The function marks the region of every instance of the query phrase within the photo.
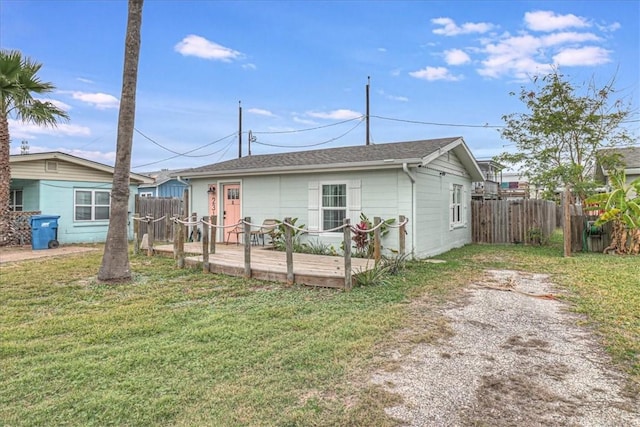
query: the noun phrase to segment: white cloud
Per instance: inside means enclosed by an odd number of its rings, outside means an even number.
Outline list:
[[[617,22],[614,22],[614,23],[606,25],[599,25],[598,23],[597,27],[598,29],[604,32],[613,32],[618,30],[621,28],[621,24]]]
[[[480,22],[482,23],[465,23],[460,26],[457,25],[453,19],[444,17],[437,18],[430,20],[433,24],[442,26],[433,30],[434,34],[449,36],[454,36],[462,34],[468,34],[475,33],[482,34],[490,31],[495,28],[495,24]]]
[[[175,45],[174,50],[179,53],[185,56],[195,56],[200,58],[216,60],[227,62],[241,58],[243,54],[237,51],[223,46],[208,40],[203,37],[195,35],[188,35],[180,42]]]
[[[80,77],[78,77],[77,80],[83,83],[92,84],[95,82],[93,81],[92,80]]]
[[[598,65],[610,62],[610,51],[607,50],[600,47],[592,46],[586,46],[588,47],[574,48],[568,48],[561,51],[553,57],[554,63],[560,66],[589,66]]]
[[[379,52],[387,52],[387,49],[382,47],[381,47],[377,49]]]
[[[382,90],[378,90],[378,93],[383,96],[387,99],[395,101],[404,102],[408,102],[409,100],[410,99],[404,96],[399,96],[391,95],[386,93]]]
[[[242,67],[243,69],[252,70],[256,70],[257,68],[257,66],[255,64],[251,63],[246,63],[248,64],[243,64]]]
[[[427,67],[418,71],[410,72],[408,73],[413,77],[429,81],[445,80],[446,81],[456,81],[460,80],[463,76],[456,76],[452,75],[448,69],[444,67],[435,67],[427,66]]]
[[[38,126],[32,123],[24,123],[18,120],[10,119],[9,120],[10,135],[12,139],[37,139],[37,135],[62,136],[90,136],[92,131],[87,127],[64,123],[60,123],[55,127],[48,127]]]
[[[445,62],[449,65],[461,65],[472,61],[467,53],[460,49],[452,49],[444,52],[445,58]]]
[[[63,102],[58,100],[48,99],[36,99],[42,102],[48,102],[52,104],[58,108],[62,110],[67,111],[71,110],[72,108],[71,106]]]
[[[346,109],[339,109],[328,112],[315,112],[311,111],[306,113],[307,116],[317,118],[323,119],[344,120],[352,119],[357,118],[362,116],[362,114],[358,112],[352,110]]]
[[[102,109],[119,108],[119,102],[117,98],[111,95],[103,93],[93,93],[81,92],[77,91],[72,93],[72,98],[84,102],[93,106],[98,109]]]
[[[571,14],[563,15],[557,15],[551,11],[536,11],[525,13],[524,21],[527,28],[536,31],[548,32],[570,28],[582,28],[591,26],[585,18]]]
[[[542,44],[546,46],[551,46],[563,44],[573,43],[577,43],[589,41],[600,41],[601,38],[591,33],[563,32],[552,34],[542,37],[541,40]]]
[[[251,108],[247,110],[248,113],[265,116],[270,117],[275,117],[275,115],[270,111],[262,109],[256,108]]]
[[[318,123],[312,120],[300,118],[299,116],[295,115],[294,115],[292,119],[294,122],[306,125],[317,125]]]

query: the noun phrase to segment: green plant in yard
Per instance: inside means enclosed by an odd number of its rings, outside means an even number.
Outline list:
[[[353,278],[354,282],[354,286],[358,287],[373,286],[389,285],[389,273],[387,267],[381,263],[379,263],[373,266],[375,267],[369,269],[365,269],[355,274]]]
[[[305,225],[297,225],[298,218],[292,218],[289,223],[297,228],[293,228],[289,227],[279,220],[278,219],[277,224],[272,233],[272,242],[274,249],[282,251],[286,250],[286,245],[285,238],[286,228],[291,228],[293,247],[294,252],[301,252],[304,250],[302,245],[300,242],[300,238],[303,232],[298,229],[304,229]]]
[[[375,228],[373,223],[364,213],[360,213],[360,222],[355,227],[356,231],[354,231],[352,239],[355,245],[355,251],[353,254],[354,257],[366,258],[370,258],[373,256],[374,246],[374,231],[366,231]],[[382,220],[380,227],[380,238],[384,237],[389,231],[389,225],[395,223],[395,217],[387,220]]]
[[[396,275],[400,273],[406,269],[407,265],[411,255],[409,254],[398,254],[390,257],[382,256],[380,263],[385,270],[391,275]]]
[[[311,240],[303,244],[303,248],[302,252],[309,254],[320,255],[337,256],[338,254],[334,247],[330,244],[324,243],[318,240]]]
[[[604,193],[591,196],[585,202],[591,205],[584,210],[593,210],[604,211],[595,222],[596,227],[608,222],[613,222],[613,228],[610,245],[604,249],[605,253],[611,251],[620,254],[640,254],[640,178],[636,179],[627,185],[624,170],[617,170],[610,173],[612,189],[609,193]]]

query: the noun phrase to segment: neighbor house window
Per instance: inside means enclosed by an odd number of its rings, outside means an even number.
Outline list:
[[[451,196],[450,219],[452,227],[462,226],[464,222],[463,213],[463,186],[455,184],[452,187]]]
[[[142,192],[138,195],[140,195],[140,197],[153,197],[153,192]]]
[[[76,221],[91,221],[108,220],[110,216],[110,192],[102,190],[92,190],[78,189],[75,190],[74,217]]]
[[[346,217],[347,207],[347,188],[346,184],[326,184],[322,186],[321,211],[322,225],[322,230],[330,230],[343,225],[343,222]],[[339,233],[341,230],[337,230]]]
[[[23,211],[23,191],[21,190],[11,190],[10,193],[9,207],[10,211]]]

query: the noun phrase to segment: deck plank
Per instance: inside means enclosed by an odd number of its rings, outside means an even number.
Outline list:
[[[344,288],[344,257],[293,253],[293,260],[294,283],[321,287]],[[259,280],[274,281],[286,283],[287,279],[286,253],[261,246],[251,246],[251,276]],[[244,277],[244,246],[232,244],[232,245],[221,244],[216,246],[216,253],[209,255],[209,272]],[[201,243],[185,243],[186,265],[201,266],[203,261]],[[351,258],[351,275],[374,268],[374,261],[369,259]],[[173,245],[159,245],[154,247],[154,253],[165,256],[173,256]]]

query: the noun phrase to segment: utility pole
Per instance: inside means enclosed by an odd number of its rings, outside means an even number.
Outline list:
[[[239,151],[238,158],[242,158],[242,112],[241,101],[239,101],[239,125],[238,138],[238,142],[239,146],[238,147]]]
[[[251,144],[252,142],[256,142],[257,138],[254,136],[253,135],[251,130],[249,130],[248,135],[248,155],[251,156]]]
[[[366,87],[366,145],[370,145],[370,121],[369,100],[370,78],[368,75],[368,79]]]

